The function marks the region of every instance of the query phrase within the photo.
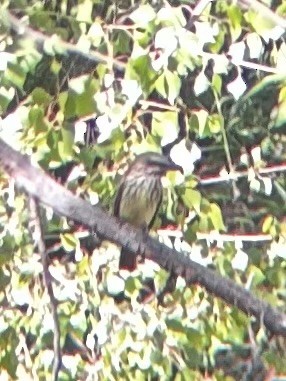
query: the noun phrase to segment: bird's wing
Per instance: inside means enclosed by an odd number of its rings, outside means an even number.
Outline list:
[[[136,269],[137,265],[137,260],[136,256],[132,253],[125,249],[122,249],[121,251],[119,263],[119,269],[124,269],[129,271],[133,271]],[[124,190],[124,180],[119,186],[117,191],[116,196],[114,203],[114,216],[119,217],[120,217],[120,203]]]
[[[120,217],[120,202],[124,189],[124,182],[121,182],[116,193],[116,197],[114,203],[114,216],[119,217]]]
[[[163,191],[161,190],[160,200],[157,205],[157,207],[152,219],[149,224],[148,229],[150,230],[154,224],[155,220],[159,210],[162,203],[163,195]]]

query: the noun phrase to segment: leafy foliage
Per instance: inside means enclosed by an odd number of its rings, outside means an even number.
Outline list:
[[[110,210],[117,181],[133,155],[149,150],[162,151],[184,166],[186,176],[171,173],[165,181],[167,195],[156,226],[178,225],[182,230],[184,239],[165,239],[177,248],[190,250],[194,259],[216,268],[223,276],[231,278],[274,306],[285,310],[285,164],[286,147],[285,132],[285,44],[282,29],[265,13],[224,1],[211,2],[197,13],[197,4],[180,1],[165,2],[72,0],[46,1],[7,0],[1,6],[0,82],[1,138],[28,155],[78,195],[95,203],[99,200]],[[263,377],[268,372],[285,373],[285,343],[274,337],[270,342],[261,324],[195,286],[187,287],[180,278],[173,293],[165,296],[164,307],[153,300],[141,305],[137,300],[145,279],[152,275],[159,291],[164,288],[167,275],[153,264],[140,265],[138,271],[123,278],[117,274],[118,248],[105,242],[91,254],[83,241],[82,229],[44,209],[42,217],[54,291],[57,300],[63,352],[62,380],[79,379],[125,380],[130,379],[191,380],[256,379],[258,370]],[[52,344],[54,327],[47,292],[43,284],[41,260],[31,232],[28,200],[14,189],[11,181],[2,173],[0,179],[0,290],[1,309],[0,326],[0,373],[8,379],[48,379],[51,372],[53,356]],[[213,232],[227,233],[232,236],[268,234],[267,241],[234,239],[227,242],[212,239]],[[84,145],[83,120],[89,120],[95,130],[94,144]],[[286,14],[283,1],[273,13]],[[29,27],[22,35],[22,23]],[[122,290],[129,299],[122,300]]]

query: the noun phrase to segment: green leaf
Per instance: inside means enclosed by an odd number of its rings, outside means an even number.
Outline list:
[[[143,91],[146,95],[150,94],[153,90],[155,86],[155,82],[158,75],[153,69],[151,65],[150,58],[149,56],[145,54],[135,58],[131,58],[128,62],[126,69],[126,74],[125,72],[126,79],[136,79]]]
[[[182,198],[185,204],[188,208],[193,209],[195,210],[197,214],[200,214],[201,208],[201,203],[202,197],[200,192],[196,190],[192,189],[186,189],[184,195],[183,193]]]
[[[165,80],[165,76],[163,72],[158,78],[155,83],[155,88],[162,97],[167,98],[167,84]]]
[[[237,5],[232,4],[227,7],[227,12],[229,19],[230,30],[232,37],[232,41],[236,41],[239,36],[240,36],[242,29],[242,13],[240,9]]]
[[[222,216],[221,211],[218,205],[214,203],[211,203],[209,207],[210,209],[208,214],[212,222],[213,226],[214,229],[219,231],[223,230],[224,232],[225,228],[225,225],[224,225]]]
[[[170,329],[177,332],[185,332],[185,328],[180,319],[169,319],[165,321],[168,328],[169,329]]]
[[[175,100],[179,94],[181,86],[181,81],[179,75],[168,70],[166,70],[164,74],[165,76],[166,85],[167,91],[167,98],[171,105],[172,103],[172,106],[175,102]]]
[[[0,368],[5,369],[9,375],[12,379],[16,379],[16,372],[19,362],[18,357],[16,354],[16,345],[11,346],[11,344],[6,346],[6,350],[2,356],[1,354],[0,363]]]
[[[114,55],[125,54],[130,54],[130,46],[132,43],[133,42],[131,38],[126,32],[127,31],[118,31],[116,40],[114,42]]]
[[[2,247],[0,250],[0,266],[9,262],[13,259],[13,253],[12,251],[4,250]]]
[[[93,1],[91,0],[83,0],[79,2],[77,9],[77,14],[76,19],[81,22],[83,22],[90,23],[91,21],[93,5]]]
[[[274,219],[273,216],[267,216],[264,220],[262,227],[262,232],[265,233],[269,233],[270,230],[274,223]]]
[[[32,91],[31,95],[33,99],[34,103],[38,104],[39,105],[48,106],[50,103],[52,99],[52,98],[43,88],[37,87]]]
[[[17,87],[22,90],[23,89],[26,78],[26,74],[19,64],[9,62],[7,68],[5,72],[5,76],[7,80],[8,80]]]
[[[63,161],[67,160],[71,160],[73,157],[74,137],[75,133],[74,128],[74,124],[68,124],[66,122],[60,131],[62,136],[62,141],[58,143],[58,146],[59,154]]]
[[[78,243],[78,239],[72,234],[66,233],[65,234],[61,234],[60,237],[61,243],[64,249],[68,252],[75,250],[76,247]]]
[[[158,78],[155,83],[155,87],[158,92],[158,93],[162,95],[162,97],[167,98],[170,103],[174,104],[175,100],[179,94],[181,86],[181,81],[179,75],[168,70],[165,70]]]
[[[194,92],[196,96],[197,96],[207,91],[209,87],[210,84],[208,79],[204,73],[204,71],[201,71],[196,77],[194,83]]]
[[[202,109],[196,112],[195,111],[195,115],[198,119],[199,131],[198,130],[200,138],[201,137],[203,137],[205,130],[207,124],[208,112]]]
[[[68,100],[67,98],[65,113],[66,111],[66,119],[73,116],[83,116],[95,113],[96,107],[96,102],[94,98],[95,93],[98,88],[98,81],[89,77],[91,76],[83,76],[69,82],[69,86],[72,91],[69,91]]]
[[[222,83],[222,79],[220,75],[218,74],[214,74],[212,78],[212,87],[215,92],[220,96],[221,95]]]
[[[263,46],[261,37],[256,33],[249,33],[247,36],[246,40],[247,46],[248,44],[249,50],[250,58],[255,59],[259,59],[263,50]]]
[[[283,128],[286,122],[286,99],[278,104],[277,105],[272,112],[272,117],[274,120],[274,124],[272,128],[273,129],[282,127]],[[275,114],[275,119],[274,117]]]
[[[193,53],[201,50],[199,39],[195,34],[189,31],[184,30],[184,33],[181,34],[179,40],[179,45],[180,47],[177,53],[177,58],[180,63],[185,65],[189,70],[193,71],[197,63],[201,62],[199,58]]]
[[[210,131],[212,134],[216,134],[220,132],[221,130],[221,126],[223,122],[223,121],[220,115],[216,114],[212,114],[214,115],[209,115],[207,122],[208,127]]]
[[[11,275],[9,271],[5,270],[5,273],[1,268],[0,270],[0,287],[2,290],[10,283],[11,279]]]
[[[137,279],[133,277],[128,277],[125,283],[125,290],[127,295],[132,296],[132,295],[135,291],[140,289],[141,285],[140,281]]]
[[[130,14],[129,17],[134,23],[141,27],[148,26],[149,23],[154,20],[156,16],[156,12],[154,10],[151,5],[147,4],[146,5],[142,5],[138,7],[135,11]]]
[[[44,115],[44,111],[42,107],[38,107],[36,106],[32,108],[31,108],[29,113],[29,117],[30,127],[34,129],[34,135],[31,135],[33,139],[43,132],[46,133],[48,132],[48,127],[46,123]],[[32,134],[32,131],[29,132]]]
[[[275,27],[275,23],[269,18],[266,17],[258,11],[250,9],[247,13],[244,14],[245,19],[249,22],[256,32],[263,37],[263,32],[268,31],[270,32]]]
[[[251,280],[251,286],[254,287],[258,286],[259,284],[263,283],[266,278],[262,270],[257,267],[253,265],[251,265],[248,269],[249,277]]]
[[[15,94],[15,89],[11,87],[12,88],[7,88],[3,87],[1,88],[0,99],[0,110],[1,114],[6,111],[7,106],[9,105]]]
[[[8,233],[0,242],[0,266],[7,263],[13,259],[15,250],[15,237],[11,236]]]
[[[171,136],[171,140],[175,140],[178,134],[178,116],[176,112],[171,111],[168,111],[164,112],[155,112],[153,113],[152,124],[152,133],[154,136],[158,136],[161,138],[165,136]]]

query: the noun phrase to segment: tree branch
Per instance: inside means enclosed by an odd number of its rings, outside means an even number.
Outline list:
[[[97,51],[83,52],[79,47],[54,36],[50,36],[33,29],[29,26],[25,25],[22,20],[13,15],[11,12],[7,11],[4,15],[3,18],[8,24],[17,34],[26,36],[27,38],[31,39],[38,45],[37,49],[41,51],[46,43],[48,42],[52,43],[56,50],[58,51],[62,49],[70,53],[74,53],[79,55],[85,58],[90,61],[97,63],[105,63],[112,66],[121,71],[125,71],[126,64],[116,59],[103,54]]]
[[[269,20],[273,22],[274,26],[278,26],[284,29],[286,29],[286,19],[282,18],[282,17],[275,13],[266,5],[262,3],[257,0],[239,0],[238,3],[243,9],[247,9],[251,8],[264,17],[264,18]]]
[[[14,150],[0,139],[0,164],[7,173],[15,179],[18,186],[44,204],[53,208],[55,213],[72,219],[92,229],[102,238],[116,243],[133,253],[143,255],[159,264],[163,268],[177,276],[183,277],[188,285],[196,283],[202,286],[208,291],[221,298],[228,303],[237,307],[248,315],[253,315],[260,321],[274,334],[286,335],[286,315],[273,308],[267,303],[254,297],[251,293],[229,279],[220,276],[213,271],[190,260],[188,255],[173,250],[162,244],[142,231],[109,215],[100,206],[93,206],[84,200],[77,197],[39,169],[32,166],[27,158]]]
[[[226,172],[217,176],[211,176],[203,178],[203,177],[199,178],[199,184],[202,185],[210,185],[222,182],[227,182],[235,180],[235,181],[241,178],[244,178],[249,176],[249,168],[248,170],[238,171],[234,171],[227,173]],[[260,168],[255,170],[251,168],[254,172],[260,175],[266,175],[275,173],[284,172],[286,171],[286,164],[284,163],[279,164],[281,165],[269,166],[264,168]]]

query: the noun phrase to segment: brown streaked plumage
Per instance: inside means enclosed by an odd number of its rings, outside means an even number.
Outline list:
[[[163,191],[161,181],[161,177],[165,175],[167,171],[174,170],[178,170],[182,172],[182,168],[176,164],[164,155],[152,152],[148,152],[137,156],[133,162],[132,162],[123,176],[118,188],[115,200],[114,209],[114,215],[128,222],[137,227],[149,229],[152,227],[155,218],[162,201]],[[132,271],[136,268],[137,262],[135,256],[131,254],[126,250],[122,249],[119,264],[119,269],[125,269]]]

